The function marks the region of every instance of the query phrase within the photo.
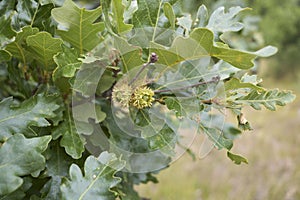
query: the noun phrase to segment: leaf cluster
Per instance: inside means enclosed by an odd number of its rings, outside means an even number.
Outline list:
[[[243,131],[251,128],[242,111],[246,105],[258,110],[262,107],[272,110],[291,102],[296,97],[289,91],[269,90],[262,87],[256,75],[248,75],[247,70],[253,68],[256,57],[267,57],[276,53],[276,48],[271,46],[253,52],[232,48],[222,39],[226,33],[241,31],[245,25],[239,21],[239,13],[248,10],[240,7],[233,7],[227,11],[222,7],[218,8],[210,16],[204,4],[200,6],[196,15],[183,12],[181,2],[176,0],[152,1],[141,0],[135,1],[101,0],[100,5],[93,9],[83,8],[71,0],[32,0],[20,1],[2,0],[0,4],[0,131],[0,199],[141,199],[134,190],[134,185],[150,181],[157,182],[153,174],[169,165],[175,155],[177,146],[191,151],[181,143],[181,130],[187,128],[194,129],[208,138],[216,149],[225,149],[229,158],[236,164],[247,163],[247,159],[235,154],[231,151],[234,139],[240,136]],[[142,88],[146,88],[152,99],[146,106],[136,107],[132,104],[118,102],[112,98],[117,90],[124,100],[124,93],[131,98],[135,93],[139,101],[149,101],[143,93],[135,92]],[[230,110],[238,117],[235,123],[226,122],[224,112]]]

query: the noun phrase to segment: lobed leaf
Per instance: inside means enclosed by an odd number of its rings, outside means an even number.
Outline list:
[[[53,58],[57,66],[54,70],[52,76],[52,78],[56,86],[62,91],[68,93],[72,85],[72,79],[75,75],[76,71],[81,67],[82,63],[78,58],[78,54],[76,50],[72,48],[70,48],[64,45],[62,45],[62,52],[56,54]]]
[[[166,105],[169,110],[174,110],[177,117],[185,115],[185,112],[183,106],[182,106],[180,101],[177,98],[173,97],[168,97],[164,99],[164,101]]]
[[[140,66],[144,63],[143,62],[141,58],[142,54],[142,50],[140,47],[131,45],[124,39],[120,37],[115,36],[113,39],[115,48],[116,48],[121,56],[121,58],[120,56],[123,65],[123,69],[126,73],[127,72],[135,67]]]
[[[28,50],[32,53],[34,59],[36,59],[38,63],[42,66],[44,70],[51,71],[55,68],[56,65],[53,59],[53,56],[57,54],[58,52],[62,51],[62,47],[61,46],[63,42],[62,40],[57,38],[53,38],[50,33],[46,32],[40,32],[32,36],[27,37],[26,41],[28,46]]]
[[[52,132],[53,139],[58,139],[61,135],[60,145],[65,148],[66,153],[72,157],[72,158],[77,159],[81,158],[82,154],[85,151],[83,138],[81,138],[78,132],[74,123],[74,121],[71,115],[71,111],[68,109],[65,113],[64,121]]]
[[[229,150],[231,149],[233,145],[233,141],[230,139],[225,138],[222,132],[222,131],[219,130],[215,128],[211,128],[203,126],[204,125],[199,125],[200,130],[203,131],[204,134],[208,136],[209,139],[213,142],[214,146],[218,149],[222,149],[224,148]]]
[[[22,133],[28,131],[30,126],[43,127],[51,125],[45,118],[51,118],[56,116],[54,112],[60,107],[56,103],[57,96],[48,96],[39,94],[41,95],[34,96],[27,100],[23,102],[18,106],[14,106],[12,97],[4,99],[0,103],[0,127],[1,131],[0,136],[0,141],[2,141],[6,138],[8,138],[17,133]]]
[[[197,14],[196,20],[195,22],[198,27],[204,27],[208,19],[208,11],[205,5],[202,4],[198,9]]]
[[[8,39],[10,39],[16,35],[16,32],[12,29],[11,24],[11,20],[9,17],[8,20],[5,16],[1,16],[3,17],[0,17],[0,44],[4,44],[2,43],[7,42]]]
[[[46,200],[53,200],[60,199],[61,194],[60,187],[62,179],[62,177],[66,177],[68,174],[68,170],[70,166],[74,161],[71,157],[67,155],[62,147],[60,147],[59,143],[55,141],[53,141],[53,142],[49,144],[48,149],[44,152],[47,161],[46,162],[46,175],[50,176],[52,178],[46,183],[41,191],[42,195],[42,198]]]
[[[137,0],[138,8],[136,12],[133,15],[132,24],[133,22],[134,27],[138,28],[141,27],[156,27],[157,22],[158,18],[158,12],[159,12],[161,7],[162,1],[158,0]]]
[[[231,78],[229,81],[225,82],[225,89],[226,91],[230,90],[234,90],[242,88],[248,88],[261,92],[265,90],[265,89],[252,83],[247,82],[243,82],[240,80],[236,78]]]
[[[112,190],[113,187],[116,187],[117,184],[121,182],[121,179],[114,176],[116,172],[121,170],[125,166],[125,162],[117,158],[114,154],[104,152],[97,158],[90,156],[86,159],[84,166],[84,176],[78,165],[73,164],[70,168],[70,180],[66,179],[61,186],[62,195],[62,199],[78,199],[85,200],[96,199],[111,200],[115,199],[115,195]]]
[[[4,142],[0,148],[0,158],[1,156],[0,165],[0,196],[3,195],[8,194],[14,191],[22,185],[23,181],[21,177],[30,174],[34,173],[36,174],[43,170],[45,166],[45,158],[40,154],[46,150],[47,146],[51,139],[51,136],[46,136],[27,139],[21,134],[16,134],[11,137],[5,142]]]
[[[102,12],[101,6],[93,10],[85,10],[85,8],[80,8],[71,0],[66,0],[61,8],[54,8],[52,11],[52,16],[59,24],[66,29],[61,30],[57,30],[57,32],[62,38],[64,40],[68,42],[74,46],[78,51],[81,54],[91,50],[98,45],[102,41],[98,34],[104,30],[104,26],[103,22],[94,23],[100,16]]]
[[[5,50],[9,52],[14,57],[20,60],[23,64],[27,64],[28,62],[32,61],[33,58],[31,54],[26,48],[27,47],[26,40],[28,36],[34,35],[40,31],[36,28],[33,28],[29,26],[28,26],[23,27],[19,33],[18,31],[14,42],[11,43],[6,46]]]
[[[87,61],[83,60],[83,63],[80,70],[76,73],[76,78],[72,86],[74,91],[79,92],[84,96],[87,97],[93,96],[96,93],[97,87],[102,76],[106,68],[107,64],[108,63],[104,60],[95,60],[89,63],[84,63]]]
[[[227,155],[235,164],[240,165],[243,161],[243,163],[248,164],[248,160],[245,158],[239,155],[235,154],[232,153],[228,151],[227,154]]]
[[[123,33],[131,30],[133,26],[132,24],[128,24],[124,23],[124,16],[123,18],[125,6],[122,4],[122,0],[112,0],[112,8],[113,16],[115,23],[115,27],[117,31],[117,33]]]
[[[18,28],[28,25],[32,25],[32,24],[35,19],[37,10],[38,10],[39,4],[34,0],[26,0],[24,1],[17,1],[16,9],[16,13],[14,14],[15,20],[15,26],[19,27]]]
[[[279,91],[278,89],[274,89],[274,90],[265,91],[261,92],[255,90],[251,92],[246,96],[241,97],[234,100],[235,105],[236,104],[244,104],[249,105],[254,108],[254,109],[259,110],[261,109],[261,105],[268,109],[274,111],[276,110],[276,106],[284,106],[288,103],[290,103],[295,99],[295,95],[290,91]]]
[[[167,3],[164,3],[163,10],[165,15],[168,19],[171,26],[171,29],[175,29],[175,23],[176,19],[174,11],[170,3],[169,2],[165,2]]]
[[[155,52],[160,58],[158,62],[159,63],[169,66],[172,66],[185,60],[192,60],[210,56],[215,57],[224,61],[232,65],[237,68],[242,69],[249,69],[254,66],[253,60],[258,56],[257,52],[251,53],[228,48],[223,45],[215,46],[214,43],[214,37],[213,33],[209,29],[203,28],[196,28],[191,32],[190,37],[185,38],[178,36],[173,42],[172,46],[169,49],[163,46],[152,42],[150,46],[151,48],[151,52]],[[270,54],[262,54],[265,56]]]
[[[249,10],[249,8],[242,8],[239,6],[235,6],[237,7],[230,7],[227,13],[225,13],[225,9],[224,7],[220,7],[215,10],[211,15],[207,26],[206,27],[210,29],[216,34],[220,32],[222,33],[225,32],[231,31],[235,31],[235,32],[240,30],[245,26],[237,20],[236,17],[239,13],[245,10]]]

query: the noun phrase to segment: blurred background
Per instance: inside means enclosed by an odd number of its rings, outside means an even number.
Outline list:
[[[141,196],[154,200],[241,200],[264,200],[268,199],[277,200],[300,200],[300,101],[297,97],[294,102],[274,112],[265,110],[259,112],[249,108],[245,112],[254,130],[245,132],[235,143],[233,151],[248,158],[249,164],[235,165],[226,157],[226,151],[220,151],[214,150],[203,159],[192,159],[191,155],[186,154],[176,161],[167,169],[160,172],[158,176],[159,184],[150,183],[136,187]],[[176,5],[185,12],[189,12],[196,16],[198,8],[201,4],[206,5],[210,14],[218,7],[223,6],[227,9],[233,6],[250,7],[253,11],[245,11],[240,17],[246,27],[238,33],[230,33],[224,36],[224,40],[228,39],[230,46],[254,51],[266,45],[272,45],[278,48],[278,53],[271,58],[258,60],[254,73],[264,80],[262,85],[267,88],[275,88],[293,90],[296,95],[300,96],[300,0],[265,0],[261,1],[255,0],[182,0]],[[87,0],[82,0],[78,3],[90,8],[99,5],[99,1]],[[201,143],[201,135],[192,146],[197,156]]]
[[[254,130],[245,132],[242,137],[236,140],[232,152],[237,152],[248,158],[249,165],[234,165],[226,156],[226,151],[213,150],[210,154],[203,159],[194,159],[186,154],[174,163],[167,169],[160,172],[158,176],[159,183],[137,186],[138,190],[142,196],[155,200],[175,200],[179,199],[186,200],[265,200],[269,199],[278,200],[300,200],[300,101],[298,97],[294,102],[274,112],[264,110],[259,112],[250,108],[246,110],[246,115]],[[250,7],[253,11],[246,11],[241,18],[247,26],[244,31],[227,36],[232,42],[231,46],[252,50],[256,50],[265,45],[273,45],[278,47],[278,53],[271,58],[259,60],[255,72],[264,80],[262,85],[267,88],[276,88],[292,90],[299,98],[300,94],[300,0],[294,0],[283,1],[279,0],[223,0],[219,1],[209,0],[186,0],[181,3],[182,9],[196,14],[198,6],[202,4],[206,5],[210,13],[219,6],[223,6],[227,9],[232,6]],[[201,135],[200,139],[196,140],[192,147],[197,154],[201,144]]]

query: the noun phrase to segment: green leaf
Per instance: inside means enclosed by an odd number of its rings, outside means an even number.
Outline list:
[[[177,137],[175,132],[167,125],[165,124],[163,128],[156,134],[150,137],[146,138],[148,140],[149,146],[150,148],[155,150],[160,149],[166,148],[166,150],[168,153],[172,153],[174,151],[175,145],[177,141]]]
[[[73,114],[74,119],[84,122],[89,122],[89,119],[94,119],[96,123],[100,123],[101,122],[105,119],[106,115],[105,112],[101,111],[101,109],[100,105],[95,104],[91,102],[85,102],[85,103],[78,105],[77,105],[72,108]]]
[[[158,0],[137,0],[138,8],[138,9],[133,15],[132,23],[136,28],[141,27],[156,27],[158,15],[159,10],[160,12],[162,1]]]
[[[51,11],[54,7],[55,5],[51,3],[49,4],[40,6],[37,12],[36,13],[34,20],[32,24],[32,26],[36,27],[41,31],[46,31],[54,35],[55,30],[55,26],[52,19],[51,18]]]
[[[26,39],[28,36],[35,35],[39,31],[37,28],[33,28],[29,26],[28,26],[23,27],[19,33],[18,31],[14,42],[11,43],[7,45],[5,50],[6,50],[11,53],[12,56],[20,60],[23,64],[27,64],[29,62],[33,59],[32,56],[29,51],[26,50],[27,45],[26,44]]]
[[[204,27],[208,19],[208,11],[205,5],[202,4],[199,8],[197,12],[196,22],[195,20],[195,22],[198,27]]]
[[[280,90],[276,89],[273,90],[261,92],[255,91],[255,90],[251,92],[246,96],[241,97],[234,100],[235,105],[236,104],[240,104],[249,105],[254,108],[254,109],[259,110],[261,109],[261,105],[268,109],[274,111],[276,110],[276,105],[280,106],[284,106],[288,103],[292,102],[295,98],[296,96],[290,91],[278,91]]]
[[[142,59],[141,58],[142,54],[142,50],[140,47],[131,45],[124,39],[120,37],[115,36],[113,42],[114,40],[114,46],[119,52],[121,56],[121,58],[120,56],[123,65],[123,69],[126,73],[135,67],[141,66],[143,63]]]
[[[62,6],[65,0],[39,0],[39,3],[42,5],[51,4],[59,6]]]
[[[8,51],[4,50],[0,50],[0,62],[9,61],[11,59],[11,55]]]
[[[96,199],[111,200],[115,199],[115,195],[112,190],[112,188],[117,186],[117,184],[121,182],[121,179],[114,176],[116,172],[121,170],[125,166],[125,162],[120,160],[113,154],[102,152],[98,159],[92,156],[88,157],[84,165],[84,176],[83,174],[78,166],[74,164],[70,167],[70,180],[65,180],[61,186],[62,195],[62,199],[78,199],[85,200]]]
[[[34,96],[27,100],[23,102],[18,106],[14,106],[12,98],[6,98],[0,102],[0,127],[1,131],[0,136],[0,141],[3,141],[3,139],[8,138],[12,135],[18,133],[26,132],[30,126],[43,127],[48,126],[51,124],[45,119],[55,117],[54,111],[60,107],[55,103],[57,96],[53,96],[37,95],[39,96]]]
[[[117,33],[123,33],[131,30],[133,26],[132,24],[125,24],[124,21],[124,16],[123,18],[125,6],[122,4],[122,0],[112,0],[112,8],[113,16],[115,24],[115,27],[117,31]]]
[[[0,165],[0,195],[4,195],[12,192],[21,186],[23,182],[21,176],[27,175],[33,173],[38,173],[44,169],[45,165],[45,158],[40,154],[46,150],[47,146],[51,139],[51,136],[46,136],[29,139],[26,139],[22,134],[16,134],[8,139],[6,142],[4,142],[0,148],[0,158],[1,156]]]
[[[52,78],[56,86],[63,92],[68,93],[71,86],[71,80],[75,75],[76,71],[81,68],[80,67],[82,63],[78,58],[77,51],[64,45],[62,45],[62,52],[56,54],[53,58],[57,66],[53,72]]]
[[[238,6],[236,7],[231,7],[226,14],[224,11],[225,9],[224,7],[220,7],[215,10],[210,17],[207,27],[208,28],[212,30],[215,33],[223,32],[234,31],[236,32],[240,30],[244,27],[242,23],[238,22],[237,18],[236,20],[236,15],[245,10],[249,10],[249,8],[242,8]]]
[[[13,11],[14,10],[16,1],[14,0],[2,0],[4,1],[0,1],[0,12],[3,16],[4,14],[7,19]]]
[[[35,17],[36,17],[36,13],[38,9],[39,5],[36,1],[32,0],[26,0],[24,1],[17,1],[15,17],[16,22],[15,25],[16,26],[19,28],[28,25],[32,25],[32,23]]]
[[[229,81],[225,82],[225,89],[226,91],[230,90],[234,90],[242,88],[248,88],[259,91],[260,92],[264,91],[265,89],[261,87],[251,83],[243,82],[240,80],[236,78],[231,78]]]
[[[80,70],[77,73],[76,78],[73,85],[73,90],[80,92],[83,96],[88,97],[89,97],[95,94],[99,83],[99,81],[106,68],[107,64],[105,61],[100,60],[96,60],[93,62],[89,63],[85,63],[84,59]]]
[[[232,153],[228,151],[227,154],[227,155],[235,164],[240,165],[243,161],[243,163],[248,164],[248,160],[245,158],[239,155],[235,154]]]
[[[184,109],[181,104],[181,102],[176,98],[172,97],[168,97],[164,99],[164,101],[167,106],[169,110],[174,110],[177,117],[182,116],[185,114]]]
[[[176,17],[175,19],[175,14],[172,7],[170,3],[166,2],[165,4],[164,2],[163,10],[165,15],[168,19],[171,26],[171,29],[175,29],[175,23]]]
[[[12,29],[11,24],[11,20],[9,17],[8,20],[5,16],[1,16],[3,17],[0,17],[0,44],[4,44],[2,43],[7,42],[8,39],[10,39],[16,35],[16,32]]]
[[[62,177],[66,177],[68,174],[68,170],[70,166],[74,161],[71,157],[66,154],[63,148],[59,146],[59,143],[55,141],[55,142],[50,143],[48,148],[45,153],[44,153],[47,160],[46,165],[46,174],[52,178],[47,182],[42,190],[42,195],[43,199],[50,200],[55,200],[60,198],[61,193],[60,189],[61,181]]]
[[[204,134],[208,136],[208,137],[213,143],[217,149],[222,149],[224,148],[230,150],[232,148],[233,144],[232,140],[225,138],[221,131],[216,129],[217,128],[212,128],[206,127],[201,124],[199,126],[200,130],[202,130]]]
[[[0,195],[1,200],[9,200],[24,199],[24,198],[26,195],[26,193],[32,185],[32,179],[27,177],[24,177],[23,180],[23,184],[16,190],[10,193],[3,196]]]
[[[62,40],[57,38],[53,38],[48,32],[40,32],[32,36],[27,37],[26,41],[28,46],[29,46],[28,50],[30,50],[33,56],[37,61],[38,63],[42,65],[45,70],[50,71],[54,69],[56,65],[53,59],[53,56],[57,54],[58,52],[62,51],[62,47],[61,46],[63,42]]]
[[[52,132],[53,139],[55,140],[59,138],[61,135],[60,145],[65,148],[66,153],[72,157],[72,158],[77,159],[81,158],[82,154],[85,150],[84,145],[84,139],[80,137],[73,120],[72,115],[71,117],[72,114],[69,107],[65,113],[64,121]]]
[[[116,80],[115,76],[114,78],[111,71],[107,70],[103,73],[103,74],[100,80],[99,79],[99,84],[97,88],[97,94],[99,94],[99,95],[108,90],[113,86]]]
[[[205,28],[196,28],[191,32],[190,37],[186,38],[180,36],[176,38],[173,42],[172,46],[168,49],[163,46],[159,45],[155,43],[151,43],[151,52],[155,52],[159,57],[158,63],[160,63],[169,66],[173,66],[176,64],[185,60],[190,60],[197,59],[210,56],[223,60],[237,68],[242,69],[249,69],[254,66],[253,60],[257,57],[260,51],[252,53],[246,52],[241,51],[222,46],[214,46],[214,37],[213,32]]]
[[[68,30],[57,30],[57,32],[62,38],[64,40],[68,42],[74,46],[78,51],[81,54],[91,50],[95,47],[101,42],[101,38],[97,35],[104,30],[104,26],[103,22],[94,23],[100,16],[102,12],[101,6],[93,10],[85,10],[85,8],[80,8],[71,0],[66,0],[61,8],[54,8],[52,11],[52,17],[61,25]]]
[[[63,77],[67,78],[71,78],[75,76],[75,72],[79,69],[82,63],[79,59],[78,61],[78,56],[76,50],[63,45],[62,48],[62,52],[61,52],[54,56],[54,60],[57,65],[57,67],[53,72],[53,80],[55,81]]]
[[[94,128],[93,123],[97,123],[97,124],[101,122],[106,118],[106,114],[101,109],[100,105],[92,103],[93,102],[85,102],[81,104],[73,106],[72,110],[73,114],[73,117],[75,121],[77,130],[80,134],[89,135],[94,132]],[[93,119],[93,122],[89,121]]]
[[[192,26],[192,22],[193,22],[190,14],[185,14],[185,15],[179,18],[177,18],[177,25],[183,28],[185,32],[184,36],[185,35],[188,35],[191,30]]]

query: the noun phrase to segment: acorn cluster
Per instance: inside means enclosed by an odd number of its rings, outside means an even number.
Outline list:
[[[151,107],[154,100],[154,91],[148,87],[145,86],[139,87],[133,90],[130,86],[126,84],[121,84],[123,85],[116,85],[113,90],[112,95],[112,99],[114,103],[116,103],[120,104],[120,105],[125,108],[130,106],[128,105],[131,105],[139,109],[148,108],[146,107]]]

